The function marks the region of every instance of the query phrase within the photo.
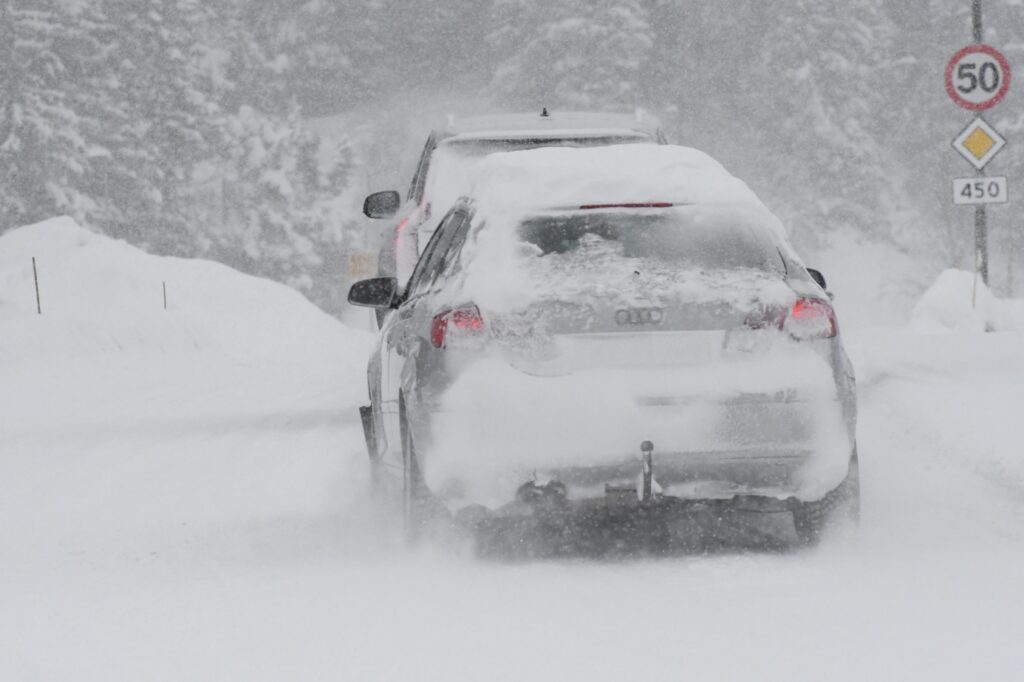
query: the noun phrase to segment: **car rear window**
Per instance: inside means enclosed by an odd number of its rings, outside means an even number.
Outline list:
[[[689,270],[720,270],[751,269],[782,273],[784,264],[773,241],[764,226],[762,214],[735,207],[682,206],[663,209],[597,209],[546,214],[528,219],[519,226],[519,239],[534,247],[540,259],[551,256],[584,257],[589,253],[657,264],[659,268],[670,267]]]

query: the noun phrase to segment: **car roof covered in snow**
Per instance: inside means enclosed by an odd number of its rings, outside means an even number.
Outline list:
[[[439,137],[462,139],[515,139],[524,137],[565,138],[587,136],[613,137],[611,136],[646,138],[656,141],[662,140],[658,120],[642,112],[634,114],[591,112],[546,111],[544,116],[540,113],[501,114],[471,117],[450,120],[447,126],[435,132]]]
[[[680,205],[707,204],[732,204],[754,207],[768,211],[750,188],[707,154],[695,149],[671,145],[626,144],[601,147],[579,148],[554,147],[490,154],[477,167],[469,195],[483,211],[513,212],[519,214],[557,209],[628,204],[668,203]]]

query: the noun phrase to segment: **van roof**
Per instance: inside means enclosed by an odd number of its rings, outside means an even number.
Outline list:
[[[640,111],[635,114],[568,111],[546,111],[538,113],[501,114],[478,116],[450,120],[448,125],[436,131],[439,137],[445,138],[484,139],[512,139],[526,137],[554,137],[563,138],[596,136],[607,137],[626,137],[649,138],[660,142],[662,138],[658,121]]]

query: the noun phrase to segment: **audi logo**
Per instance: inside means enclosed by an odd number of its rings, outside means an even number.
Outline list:
[[[664,310],[660,308],[629,308],[616,311],[615,318],[618,325],[656,325],[661,324],[664,320]]]

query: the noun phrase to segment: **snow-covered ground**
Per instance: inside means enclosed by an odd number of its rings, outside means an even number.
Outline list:
[[[364,396],[364,361],[372,337],[336,323],[284,287],[234,273],[220,265],[151,257],[58,220],[0,236],[0,680],[184,680],[269,679],[416,680],[625,679],[808,680],[1015,680],[1024,662],[1024,453],[1018,426],[1024,407],[1024,316],[1019,303],[999,306],[1000,333],[935,331],[962,322],[962,276],[946,274],[914,310],[914,325],[870,327],[871,300],[835,281],[837,304],[858,312],[845,332],[860,378],[860,452],[864,499],[861,531],[812,551],[777,553],[733,551],[647,560],[482,562],[436,547],[406,552],[366,505],[366,460],[354,408]],[[43,316],[36,315],[31,257],[39,266]],[[163,309],[162,282],[168,286],[168,310]]]

